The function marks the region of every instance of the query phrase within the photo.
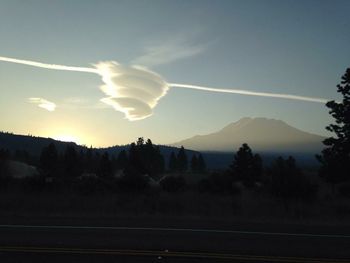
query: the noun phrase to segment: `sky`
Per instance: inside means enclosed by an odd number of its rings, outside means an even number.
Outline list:
[[[315,102],[194,90],[167,86],[167,83],[178,83],[222,89],[236,89],[260,92],[287,94],[336,100],[341,98],[335,89],[350,62],[350,21],[348,17],[350,9],[350,0],[321,1],[291,1],[282,0],[216,1],[145,1],[50,0],[0,0],[0,56],[52,64],[91,68],[113,64],[113,71],[126,72],[116,85],[125,80],[135,83],[158,83],[149,87],[158,91],[157,96],[147,101],[147,114],[130,121],[130,112],[116,110],[121,104],[140,103],[134,100],[122,101],[114,95],[115,91],[101,88],[107,81],[102,75],[85,72],[61,71],[0,61],[0,130],[16,133],[70,140],[97,147],[126,144],[142,136],[160,144],[169,144],[199,134],[211,133],[243,117],[264,117],[282,120],[295,127],[308,132],[329,136],[325,128],[332,120],[324,104]]]

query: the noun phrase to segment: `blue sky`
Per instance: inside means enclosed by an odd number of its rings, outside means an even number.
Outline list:
[[[58,64],[87,67],[100,61],[116,61],[122,64],[141,64],[160,74],[166,81],[230,89],[234,88],[265,92],[271,92],[337,99],[336,87],[350,60],[350,23],[348,18],[350,1],[193,1],[85,1],[3,0],[0,4],[0,14],[1,56]],[[332,120],[323,104],[289,100],[204,92],[171,88],[153,110],[153,115],[143,120],[130,122],[120,113],[100,102],[103,95],[98,87],[102,84],[99,76],[85,73],[56,71],[34,68],[22,65],[0,62],[0,98],[1,130],[50,137],[72,137],[85,144],[99,146],[128,143],[140,136],[149,137],[157,143],[171,143],[194,135],[212,132],[243,117],[263,117],[281,119],[296,127],[309,132],[327,135],[324,127]],[[27,102],[30,97],[44,98],[57,104],[57,109],[52,113]]]

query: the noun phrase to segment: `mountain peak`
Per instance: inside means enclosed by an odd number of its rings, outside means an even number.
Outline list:
[[[324,137],[317,135],[308,133],[295,128],[280,120],[264,118],[260,117],[256,118],[245,117],[224,127],[216,132],[210,134],[192,137],[174,144],[175,145],[182,145],[189,149],[204,151],[231,151],[237,148],[244,143],[248,143],[255,151],[286,152],[302,152],[306,151],[315,153],[320,151],[323,147],[322,142]]]
[[[262,117],[250,118],[252,117],[243,117],[237,121],[229,124],[219,131],[222,132],[232,132],[232,131],[237,129],[241,129],[248,125],[273,125],[288,125],[283,121],[275,119],[270,119]]]

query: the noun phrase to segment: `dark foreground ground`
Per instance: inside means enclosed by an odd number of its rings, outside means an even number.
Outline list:
[[[350,227],[336,226],[264,223],[253,223],[233,222],[225,219],[177,218],[162,218],[156,217],[110,218],[17,217],[1,217],[0,222],[0,262],[171,262],[350,262]]]

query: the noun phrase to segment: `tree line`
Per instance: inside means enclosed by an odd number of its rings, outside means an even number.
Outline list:
[[[167,174],[192,172],[193,173],[203,173],[206,169],[206,165],[202,155],[199,153],[193,153],[190,159],[187,155],[186,150],[182,146],[176,153],[172,151],[167,162],[161,152],[159,146],[153,144],[150,139],[145,140],[141,137],[135,142],[131,143],[128,149],[121,150],[118,154],[111,156],[106,151],[102,153],[101,151],[91,148],[77,150],[74,144],[68,144],[63,152],[59,152],[53,142],[42,149],[39,158],[35,158],[25,151],[16,151],[13,153],[7,150],[0,150],[0,181],[9,181],[10,177],[10,170],[8,164],[8,160],[18,161],[36,166],[39,172],[36,178],[54,184],[68,185],[77,182],[88,181],[96,183],[102,181],[107,184],[112,184],[118,182],[119,186],[128,190],[134,190],[141,191],[148,187],[151,180],[158,181],[166,172]]]
[[[128,149],[120,151],[116,157],[110,157],[107,152],[101,153],[90,148],[78,152],[73,145],[68,145],[63,153],[59,153],[53,142],[43,148],[38,163],[39,175],[32,180],[26,179],[35,189],[44,188],[46,184],[53,186],[63,186],[78,185],[78,190],[83,193],[92,193],[102,189],[131,191],[142,192],[149,189],[152,180],[159,183],[162,189],[168,192],[180,192],[186,190],[188,173],[198,173],[205,177],[196,184],[199,191],[204,192],[228,194],[235,194],[239,192],[237,184],[241,183],[245,188],[252,189],[263,186],[268,187],[270,192],[277,197],[288,198],[306,197],[317,189],[307,179],[297,167],[293,157],[286,158],[278,157],[273,164],[265,169],[260,154],[254,154],[248,144],[243,144],[234,155],[232,163],[226,170],[219,172],[207,172],[205,162],[202,155],[194,153],[189,159],[183,146],[176,152],[171,152],[166,169],[164,157],[161,153],[159,146],[154,145],[150,139],[146,140],[139,138],[136,142],[132,143]],[[8,172],[3,164],[11,158],[10,151],[0,150],[0,172],[2,176]],[[21,160],[25,158],[32,159],[27,153],[18,153],[13,156]]]

